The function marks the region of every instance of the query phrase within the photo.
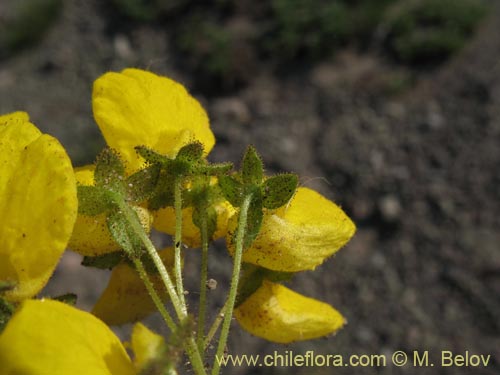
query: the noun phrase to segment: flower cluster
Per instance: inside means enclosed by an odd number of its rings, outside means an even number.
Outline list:
[[[95,164],[74,168],[64,149],[55,138],[40,132],[22,111],[0,117],[0,309],[0,362],[5,373],[40,374],[133,374],[155,366],[173,368],[178,356],[163,339],[137,322],[129,345],[134,355],[132,361],[123,346],[107,326],[137,321],[158,309],[174,336],[181,340],[196,373],[204,373],[203,354],[213,335],[212,329],[205,335],[205,314],[208,242],[224,236],[234,264],[231,288],[223,312],[225,316],[219,341],[218,354],[223,350],[233,312],[241,327],[255,335],[280,344],[311,339],[334,333],[344,325],[344,317],[330,305],[298,294],[282,285],[297,272],[314,269],[347,243],[355,231],[355,226],[341,208],[313,190],[298,186],[298,177],[290,173],[266,177],[261,160],[253,147],[248,148],[239,171],[232,171],[232,164],[211,164],[205,158],[216,143],[205,110],[179,83],[143,70],[127,69],[119,73],[106,73],[94,82],[92,101],[94,117],[109,147],[99,155]],[[83,255],[85,266],[113,269],[109,283],[90,314],[60,301],[35,298],[51,276],[66,247]],[[197,319],[191,318],[184,299],[181,243],[192,248],[201,247],[202,259],[199,314]],[[156,251],[147,234],[153,228],[173,236],[174,247]],[[177,318],[172,318],[163,306],[168,300],[172,303]],[[188,338],[193,324],[198,324],[197,337]],[[220,319],[211,326],[217,330]]]

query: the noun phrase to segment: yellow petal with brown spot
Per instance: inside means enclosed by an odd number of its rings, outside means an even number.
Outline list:
[[[55,138],[42,133],[30,122],[27,114],[22,112],[0,116],[0,280],[16,283],[15,289],[5,293],[8,300],[18,301],[36,295],[48,281],[66,247],[76,218],[77,208],[76,184],[70,159],[61,145]]]
[[[303,296],[279,284],[264,280],[262,286],[241,304],[234,312],[235,317],[243,328],[254,335],[273,342],[284,343],[313,339],[334,333],[345,324],[345,320],[339,312],[329,305],[314,299]]]

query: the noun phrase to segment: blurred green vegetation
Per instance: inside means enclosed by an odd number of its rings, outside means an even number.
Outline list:
[[[444,60],[464,45],[474,30],[476,26],[486,13],[487,9],[485,4],[477,0],[418,0],[401,2],[387,17],[387,27],[389,32],[387,38],[387,44],[392,53],[401,61],[412,63],[431,63]]]
[[[0,24],[0,57],[6,57],[17,51],[27,47],[40,40],[57,18],[61,12],[63,0],[19,0],[17,1],[11,1],[9,11],[2,14],[2,21]]]
[[[409,65],[422,64],[426,66],[442,62],[464,45],[488,10],[488,0],[199,0],[108,0],[103,2],[112,27],[121,27],[120,32],[129,32],[141,24],[151,24],[168,34],[182,64],[182,68],[190,70],[201,86],[231,90],[244,84],[253,77],[260,63],[278,70],[282,67],[307,64],[330,58],[340,49],[346,46],[364,51],[376,48],[377,53],[396,63]],[[57,18],[63,5],[63,0],[10,0],[9,13],[2,16],[0,27],[0,57],[8,56],[16,51],[37,41]]]

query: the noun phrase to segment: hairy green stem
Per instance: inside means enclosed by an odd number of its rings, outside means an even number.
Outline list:
[[[224,318],[226,312],[228,301],[227,299],[226,302],[217,315],[212,325],[209,330],[207,335],[204,341],[204,350],[207,350],[212,340],[220,326]]]
[[[247,216],[252,197],[252,194],[248,194],[244,199],[240,209],[235,242],[235,249],[233,271],[231,281],[231,285],[228,298],[226,310],[218,345],[215,359],[212,370],[212,375],[216,375],[219,374],[220,368],[220,362],[216,359],[222,357],[228,336],[234,307],[236,299],[241,267],[245,229],[247,224]]]
[[[198,320],[197,341],[199,352],[204,353],[204,337],[205,329],[206,307],[207,284],[208,270],[208,239],[207,216],[205,209],[201,214],[201,223],[200,234],[202,245],[201,273],[200,280],[200,290],[199,305]]]
[[[187,314],[187,306],[185,300],[182,275],[181,254],[182,228],[182,181],[180,177],[177,177],[174,184],[174,199],[175,221],[175,235],[174,240],[175,244],[174,267],[174,273],[176,280],[176,286],[177,290],[184,313]]]
[[[137,215],[124,201],[120,205],[121,210],[130,224],[135,233],[141,240],[159,273],[171,300],[177,315],[181,319],[187,315],[183,312],[181,303],[169,274],[155,247],[152,243],[141,224],[137,219]]]
[[[187,313],[184,308],[178,296],[174,285],[156,249],[142,227],[135,212],[123,201],[119,201],[119,205],[122,211],[134,232],[141,240],[159,273],[162,280],[171,300],[179,320],[182,321],[187,318]],[[202,375],[206,374],[202,358],[199,351],[194,337],[191,336],[187,341],[185,346],[193,368],[196,374]],[[146,272],[141,262],[137,270],[142,269]],[[160,299],[160,303],[158,306],[155,301],[156,308],[160,305],[165,309]],[[153,288],[152,290],[156,293]]]
[[[142,262],[139,258],[133,258],[132,260],[138,272],[141,279],[144,283],[148,292],[152,299],[158,311],[159,311],[165,322],[171,331],[174,332],[176,327],[175,323],[165,307],[153,285],[146,271]]]

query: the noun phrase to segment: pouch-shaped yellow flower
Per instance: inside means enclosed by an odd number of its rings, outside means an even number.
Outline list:
[[[193,207],[187,207],[182,210],[182,242],[191,248],[196,248],[201,246],[201,236],[199,228],[193,223]],[[227,233],[228,222],[230,217],[235,213],[235,209],[226,201],[219,201],[214,207],[217,214],[217,228],[211,240],[215,240],[224,237]],[[175,235],[175,211],[173,207],[167,207],[159,210],[154,213],[153,227],[157,230],[171,235]]]
[[[105,214],[90,216],[78,214],[68,246],[72,250],[86,256],[95,256],[119,250],[121,248],[112,238],[107,225]],[[94,185],[94,175],[95,165],[86,165],[86,166],[75,168],[75,174],[78,185],[90,186]],[[147,209],[139,206],[133,206],[146,232],[149,232],[153,218]]]
[[[147,71],[136,69],[125,69],[121,73],[109,72],[97,79],[94,84],[92,97],[94,117],[108,145],[119,152],[127,164],[127,172],[137,171],[143,163],[134,150],[134,146],[146,146],[161,154],[174,157],[181,147],[196,140],[203,143],[205,154],[211,150],[215,142],[215,138],[209,127],[208,116],[197,100],[192,97],[182,85],[166,77],[159,76]]]
[[[55,138],[41,132],[30,122],[27,113],[17,112],[0,117],[0,281],[9,281],[15,283],[15,288],[5,294],[7,299],[17,301],[34,296],[43,288],[53,272],[69,240],[77,214],[77,204],[76,184],[70,159],[61,145]]]
[[[25,300],[15,313],[0,336],[0,366],[3,374],[12,374],[35,375],[45,374],[56,375],[131,375],[135,374],[134,368],[121,342],[105,324],[91,314],[57,301],[49,300]]]
[[[266,340],[279,343],[288,343],[316,338],[334,333],[344,325],[345,321],[341,314],[328,304],[301,295],[279,284],[264,280],[261,286],[239,306],[235,309],[234,314],[240,325],[247,331]]]
[[[137,373],[141,373],[141,371],[145,371],[150,363],[159,359],[159,357],[163,355],[163,350],[165,346],[165,342],[163,337],[153,332],[141,323],[136,323],[133,328],[131,338],[131,346],[134,353],[134,363]]]
[[[356,229],[354,224],[341,208],[315,191],[308,188],[300,187],[287,205],[275,210],[267,210],[264,215],[260,232],[250,247],[243,253],[243,261],[264,267],[272,270],[288,272],[296,272],[304,270],[312,270],[347,243],[354,234]],[[234,232],[237,224],[237,214],[229,223],[229,232]],[[228,246],[230,252],[234,253],[234,245],[229,237]]]
[[[146,288],[137,271],[124,262],[113,268],[113,270],[108,285],[94,306],[92,313],[109,325],[119,325],[140,320],[157,310]],[[174,249],[170,247],[159,252],[160,257],[170,274],[173,274],[172,270],[174,263]],[[150,275],[151,280],[161,298],[165,301],[168,295],[159,275]]]

